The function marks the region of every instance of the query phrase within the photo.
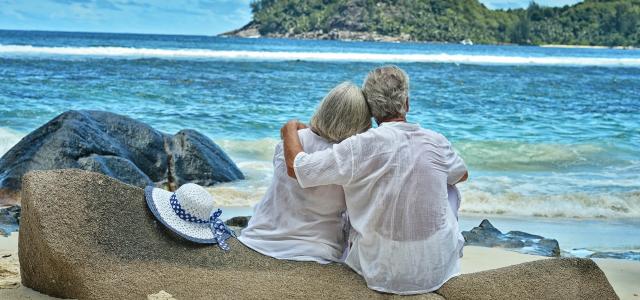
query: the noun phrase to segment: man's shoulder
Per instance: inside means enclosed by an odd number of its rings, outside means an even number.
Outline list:
[[[448,141],[448,139],[442,134],[433,130],[424,128],[420,128],[421,133],[438,142],[445,143],[449,142]]]

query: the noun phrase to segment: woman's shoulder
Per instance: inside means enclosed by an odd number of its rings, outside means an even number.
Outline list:
[[[298,135],[300,139],[302,145],[305,152],[313,152],[323,150],[327,148],[331,147],[332,143],[328,142],[327,140],[316,134],[309,128],[305,128],[298,131]]]

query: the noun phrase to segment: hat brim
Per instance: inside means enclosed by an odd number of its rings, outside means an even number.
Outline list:
[[[170,203],[170,199],[173,193],[159,188],[155,188],[151,186],[147,186],[145,189],[145,197],[147,205],[156,218],[158,220],[166,227],[178,235],[192,242],[207,244],[216,244],[217,242],[208,224],[196,223],[183,220],[175,213]]]

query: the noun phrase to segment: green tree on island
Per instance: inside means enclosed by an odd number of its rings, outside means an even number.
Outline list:
[[[548,44],[622,46],[640,46],[640,0],[586,0],[571,6],[557,7],[543,7],[532,1],[527,9],[491,10],[476,0],[261,0],[256,0],[251,3],[254,24],[262,35],[277,34],[288,34],[293,36],[308,32],[327,32],[338,30],[357,32],[370,32],[388,36],[405,36],[407,40],[447,42],[459,42],[468,38],[476,43],[493,44],[507,43],[518,44]]]

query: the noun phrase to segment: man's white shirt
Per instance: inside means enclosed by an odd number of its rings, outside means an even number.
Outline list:
[[[365,278],[369,287],[378,291],[402,294],[426,293],[437,289],[449,279],[459,273],[459,257],[464,241],[459,232],[457,220],[448,200],[447,186],[457,183],[467,171],[464,162],[452,148],[450,143],[444,136],[415,124],[400,122],[390,122],[345,140],[328,149],[312,153],[301,152],[295,158],[294,167],[298,182],[304,188],[335,184],[344,188],[347,209],[352,227],[350,239],[351,248],[346,258],[346,264]]]

